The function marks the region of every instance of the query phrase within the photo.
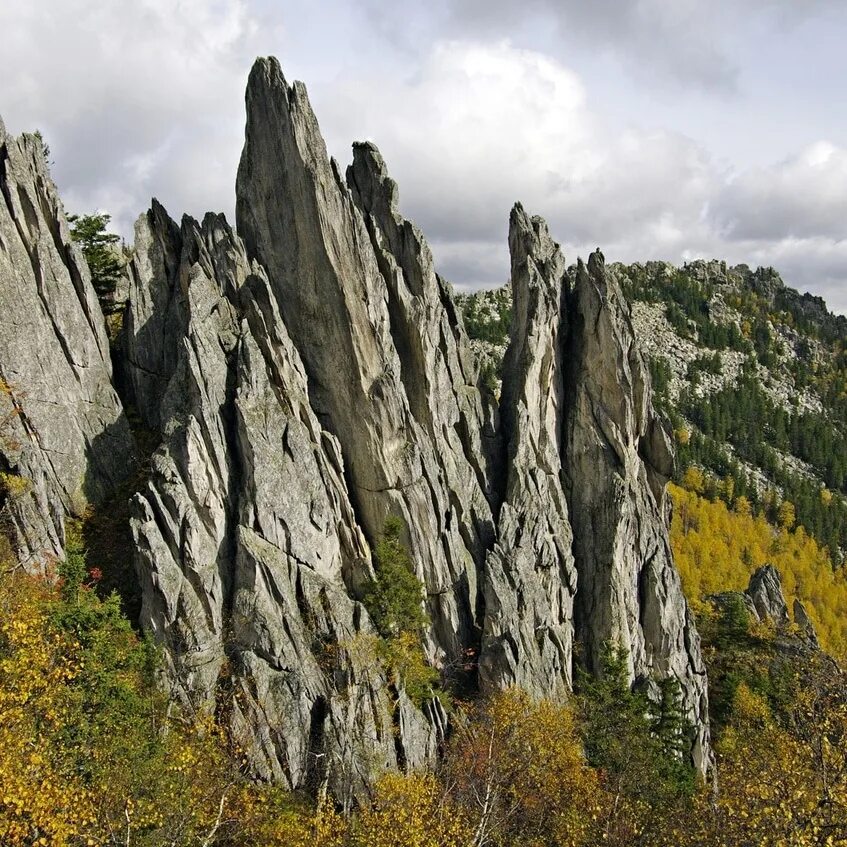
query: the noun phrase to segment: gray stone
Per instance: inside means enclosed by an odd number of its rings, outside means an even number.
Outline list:
[[[626,651],[632,680],[648,682],[653,678],[676,677],[681,685],[684,706],[697,732],[693,753],[698,767],[704,771],[710,764],[707,682],[697,630],[684,597],[669,544],[665,484],[669,466],[669,441],[660,434],[652,405],[649,373],[636,344],[626,304],[614,279],[607,276],[601,252],[591,254],[587,266],[578,262],[568,303],[570,332],[565,357],[567,369],[565,384],[564,474],[574,540],[573,548],[578,576],[574,626],[587,668],[599,674],[604,646],[610,644]]]
[[[122,392],[144,428],[160,441],[130,511],[142,597],[141,624],[165,646],[174,697],[209,712],[227,695],[231,725],[257,775],[303,791],[329,789],[347,808],[385,767],[426,767],[435,757],[448,721],[437,699],[415,704],[381,666],[376,632],[360,599],[373,575],[370,547],[393,514],[406,523],[404,539],[423,585],[432,623],[425,635],[426,654],[446,673],[468,673],[469,656],[479,647],[478,682],[485,693],[518,684],[535,696],[567,697],[576,661],[599,674],[602,649],[611,642],[626,651],[633,685],[675,676],[697,735],[693,755],[701,771],[711,763],[705,674],[696,630],[684,600],[668,543],[666,483],[674,465],[670,440],[652,405],[649,377],[613,274],[607,274],[599,252],[570,273],[544,222],[516,206],[510,220],[513,320],[498,410],[481,381],[459,313],[421,232],[399,212],[397,188],[373,144],[357,144],[345,179],[328,156],[303,85],[288,86],[275,59],[255,64],[247,90],[247,134],[237,182],[238,237],[221,215],[175,224],[158,202],[137,223],[119,357]],[[0,329],[0,374],[11,384],[14,366],[42,404],[23,405],[15,389],[0,394],[17,446],[4,445],[2,469],[30,474],[33,488],[15,508],[20,548],[61,551],[63,516],[112,491],[128,456],[128,430],[112,387],[102,315],[33,141],[11,142],[0,128],[0,171],[5,203],[0,206],[0,298],[15,321]]]
[[[242,244],[221,216],[208,215],[201,226],[186,217],[179,231],[159,206],[138,226],[145,244],[159,244],[159,255],[173,256],[173,263],[149,262],[149,251],[137,251],[132,274],[142,298],[161,304],[180,340],[163,392],[158,421],[166,440],[153,456],[149,481],[133,502],[132,524],[143,596],[141,623],[167,647],[174,694],[197,709],[213,709],[222,685],[232,692],[231,725],[257,774],[297,789],[325,786],[349,804],[381,768],[397,766],[398,751],[408,762],[431,762],[442,728],[390,687],[377,656],[375,635],[365,610],[354,598],[372,574],[369,549],[355,519],[347,492],[341,451],[335,438],[322,428],[310,405],[305,369],[280,316],[264,270],[246,257]],[[149,360],[144,340],[156,344],[157,334],[135,338],[134,361]],[[403,714],[396,733],[393,714]]]
[[[562,482],[562,432],[565,401],[563,351],[567,328],[563,304],[566,292],[566,263],[542,218],[530,218],[519,204],[511,212],[509,240],[512,268],[513,321],[511,342],[505,357],[501,408],[508,469],[505,497],[499,516],[497,541],[487,558],[484,583],[485,615],[480,665],[480,683],[483,690],[495,690],[516,684],[537,696],[563,696],[571,686],[573,638],[573,602],[576,591],[576,572],[571,548],[573,540]]]
[[[27,569],[38,570],[64,553],[66,515],[81,516],[86,506],[106,499],[130,471],[133,460],[132,440],[121,404],[111,384],[112,371],[104,321],[83,255],[72,241],[64,210],[49,174],[40,140],[35,136],[11,137],[0,124],[0,303],[3,316],[0,331],[0,470],[19,481],[7,487],[0,517],[18,559]]]
[[[407,545],[427,593],[432,626],[428,637],[430,657],[441,663],[457,662],[475,638],[478,576],[491,532],[491,517],[485,494],[490,485],[484,456],[479,453],[481,404],[476,387],[468,384],[460,326],[447,291],[434,274],[430,253],[419,233],[396,213],[396,189],[374,148],[359,145],[350,175],[351,191],[329,159],[303,85],[287,85],[276,59],[259,59],[248,82],[246,140],[237,179],[237,220],[249,254],[265,266],[284,320],[307,370],[311,407],[340,443],[357,518],[371,541],[378,537],[388,516],[399,516],[405,524]]]
[[[780,574],[774,566],[767,564],[759,568],[751,577],[746,593],[750,598],[760,620],[770,620],[779,627],[786,627],[789,622],[788,608],[782,590]]]
[[[131,262],[128,267],[129,291],[122,336],[123,371],[129,399],[145,426],[154,431],[161,431],[163,411],[160,403],[175,369],[182,341],[186,318],[183,286],[179,278],[182,237],[178,226],[171,220],[162,206],[154,199],[150,210],[139,217],[135,225],[135,237]]]
[[[813,622],[809,616],[803,603],[796,597],[793,603],[793,611],[794,621],[800,632],[813,646],[818,647],[819,643],[815,627]]]

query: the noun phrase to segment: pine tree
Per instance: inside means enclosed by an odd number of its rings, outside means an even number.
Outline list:
[[[92,283],[101,301],[113,294],[123,269],[123,263],[119,257],[119,252],[115,246],[121,241],[118,235],[107,232],[106,228],[111,220],[111,216],[102,212],[88,215],[69,215],[68,220],[71,225],[71,238],[80,245],[89,267]]]

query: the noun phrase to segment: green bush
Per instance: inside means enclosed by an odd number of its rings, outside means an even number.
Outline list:
[[[675,679],[659,682],[660,700],[654,704],[643,690],[634,690],[629,681],[627,653],[607,643],[601,657],[601,672],[596,678],[584,672],[579,676],[579,701],[584,745],[589,764],[605,773],[617,792],[640,802],[665,805],[691,795],[695,787],[695,775],[690,757],[691,727],[682,710],[680,688]]]
[[[402,543],[403,523],[399,518],[389,517],[385,523],[382,534],[374,550],[374,563],[375,575],[363,599],[380,637],[377,649],[379,658],[389,670],[389,677],[419,706],[429,698],[438,697],[446,705],[450,705],[447,693],[439,688],[440,673],[428,663],[423,649],[422,634],[430,620],[423,607],[424,589],[414,572],[414,565]]]
[[[399,518],[391,517],[386,520],[382,534],[374,550],[374,560],[375,578],[371,581],[363,600],[379,633],[384,637],[394,637],[405,632],[418,635],[430,621],[422,606],[424,598],[423,586],[414,574],[414,566],[401,540],[403,525]]]

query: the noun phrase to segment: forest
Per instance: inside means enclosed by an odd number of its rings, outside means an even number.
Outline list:
[[[701,496],[702,477],[688,474],[689,490],[672,487],[675,509],[671,538],[685,589],[697,616],[709,672],[718,783],[700,781],[684,757],[687,727],[673,682],[663,684],[658,700],[628,686],[624,657],[609,644],[601,679],[578,674],[575,694],[566,704],[532,700],[515,688],[491,697],[455,697],[417,647],[424,624],[416,581],[392,523],[378,546],[377,577],[366,599],[380,628],[379,660],[419,698],[440,697],[451,714],[451,728],[436,770],[375,773],[371,793],[347,809],[335,805],[317,785],[313,793],[291,793],[251,778],[245,759],[226,727],[238,694],[221,686],[213,714],[175,706],[160,685],[162,656],[149,638],[139,637],[122,611],[119,595],[103,590],[104,574],[75,533],[66,560],[53,575],[35,578],[7,565],[0,580],[0,842],[10,845],[272,845],[362,847],[630,845],[811,845],[847,843],[847,700],[843,675],[825,654],[804,649],[793,634],[749,619],[743,607],[720,608],[708,600],[713,592],[744,588],[751,572],[766,560],[782,571],[786,596],[806,602],[824,648],[839,657],[847,650],[847,585],[818,544],[800,528],[772,525],[739,496],[731,508]]]

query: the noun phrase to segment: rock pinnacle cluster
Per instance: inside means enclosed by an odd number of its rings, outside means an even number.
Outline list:
[[[654,690],[663,678],[676,677],[695,735],[691,755],[701,772],[711,763],[706,678],[696,629],[683,596],[668,540],[667,480],[674,464],[669,439],[653,407],[648,369],[638,351],[627,304],[598,251],[570,268],[543,220],[513,207],[509,235],[514,315],[499,399],[483,383],[448,283],[439,276],[423,233],[400,213],[398,190],[374,144],[356,144],[346,172],[329,156],[303,84],[288,84],[276,59],[258,59],[248,81],[246,139],[237,178],[236,226],[215,214],[175,221],[157,201],[136,223],[123,327],[111,354],[97,299],[35,137],[12,138],[0,127],[0,368],[1,470],[30,480],[28,491],[3,507],[18,559],[34,571],[64,554],[66,519],[107,503],[143,463],[128,506],[134,561],[142,597],[140,625],[164,646],[174,695],[211,712],[223,686],[232,695],[228,718],[256,774],[298,789],[326,783],[339,799],[357,794],[381,768],[423,766],[434,761],[450,720],[438,699],[413,699],[363,647],[377,632],[362,600],[374,574],[374,549],[388,518],[399,518],[430,621],[422,639],[427,661],[481,694],[517,684],[536,697],[567,698],[578,666],[597,674],[604,644],[626,651],[632,683]],[[136,437],[141,430],[156,449],[141,457]]]

